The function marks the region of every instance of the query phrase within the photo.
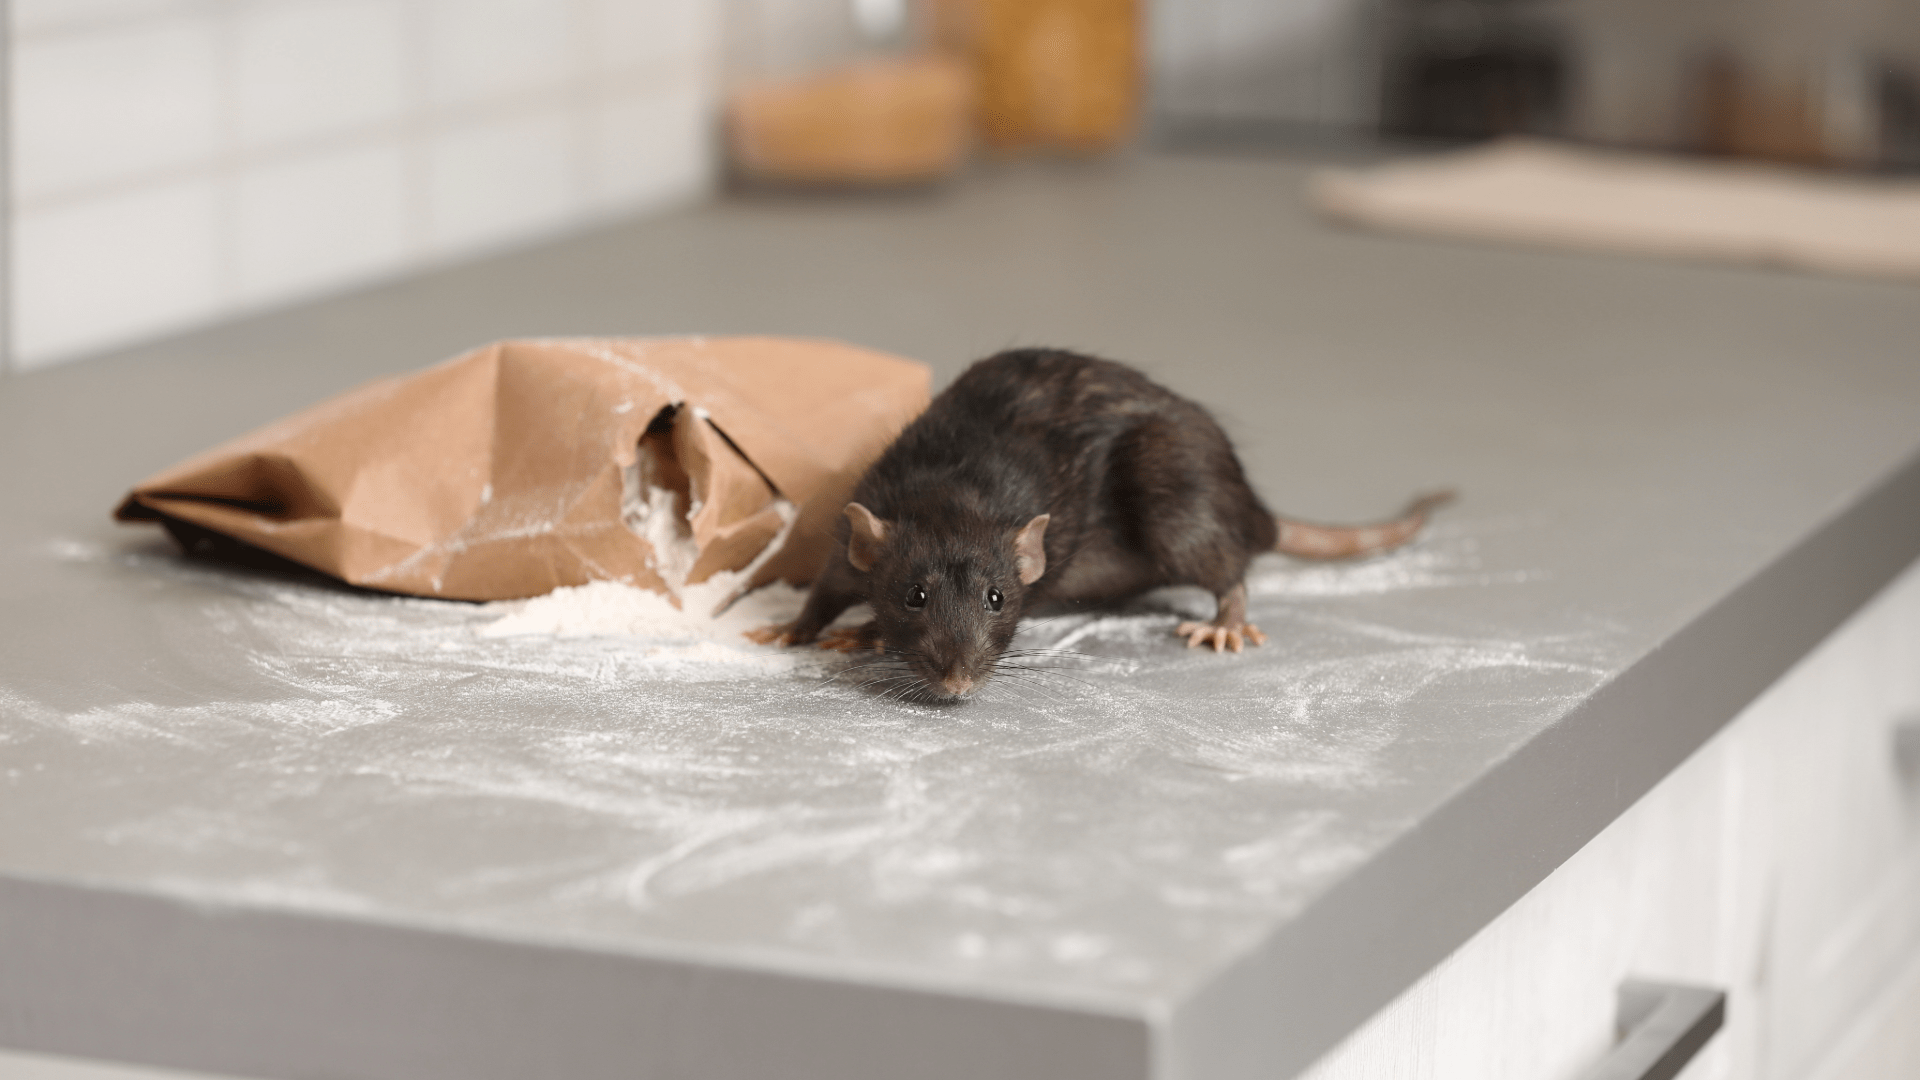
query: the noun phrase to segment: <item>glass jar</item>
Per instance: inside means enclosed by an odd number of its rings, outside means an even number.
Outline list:
[[[930,183],[953,173],[964,163],[971,140],[972,94],[968,67],[935,43],[927,10],[909,0],[728,0],[724,133],[731,172],[739,179],[806,185],[877,186]]]
[[[947,12],[938,22],[961,41],[971,64],[979,100],[979,129],[985,143],[998,150],[1051,149],[1083,153],[1105,151],[1126,142],[1135,128],[1141,95],[1142,41],[1139,0],[943,0]]]

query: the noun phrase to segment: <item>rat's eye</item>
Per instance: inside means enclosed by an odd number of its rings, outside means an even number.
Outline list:
[[[905,606],[912,609],[923,608],[928,601],[928,594],[921,584],[913,584],[907,589],[905,597]]]
[[[1004,601],[1004,597],[1000,590],[996,588],[988,588],[986,595],[987,603],[991,610],[997,612],[1002,609]]]

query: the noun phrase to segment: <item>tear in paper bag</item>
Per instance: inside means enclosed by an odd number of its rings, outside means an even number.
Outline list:
[[[737,576],[733,595],[780,578],[801,585],[813,579],[832,548],[832,526],[864,469],[928,402],[930,372],[918,363],[838,343],[776,338],[532,339],[492,344],[415,374],[368,384],[201,454],[138,485],[115,512],[119,520],[159,520],[179,537],[207,529],[367,588],[472,601],[521,598],[596,580],[621,581],[672,595],[725,571]]]

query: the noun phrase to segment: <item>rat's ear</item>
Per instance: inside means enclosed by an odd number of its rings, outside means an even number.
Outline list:
[[[1020,581],[1024,584],[1032,584],[1044,575],[1046,567],[1046,557],[1043,544],[1045,531],[1050,519],[1050,514],[1042,514],[1034,518],[1024,526],[1014,539],[1014,548]]]
[[[888,523],[857,502],[850,502],[843,510],[850,523],[848,543],[848,560],[856,569],[865,572],[879,559],[888,537],[889,529]]]

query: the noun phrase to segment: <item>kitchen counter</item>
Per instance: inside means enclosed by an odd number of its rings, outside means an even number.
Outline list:
[[[1282,161],[1142,157],[1102,164],[990,168],[949,190],[876,199],[731,199],[0,383],[0,1045],[257,1076],[1274,1077],[1301,1070],[1569,858],[1920,553],[1920,292],[1910,285],[1371,236],[1317,222],[1299,197],[1306,167]],[[156,532],[107,522],[125,488],[165,464],[341,389],[500,337],[690,332],[831,336],[925,360],[942,386],[971,359],[1013,344],[1057,344],[1128,360],[1218,413],[1271,506],[1310,520],[1366,520],[1438,484],[1463,492],[1412,548],[1349,566],[1262,559],[1251,576],[1252,616],[1273,641],[1238,658],[1182,650],[1170,627],[1205,599],[1179,591],[1036,625],[1026,640],[1096,656],[958,708],[903,706],[858,691],[812,655],[484,634],[504,609],[388,598],[180,558]]]

